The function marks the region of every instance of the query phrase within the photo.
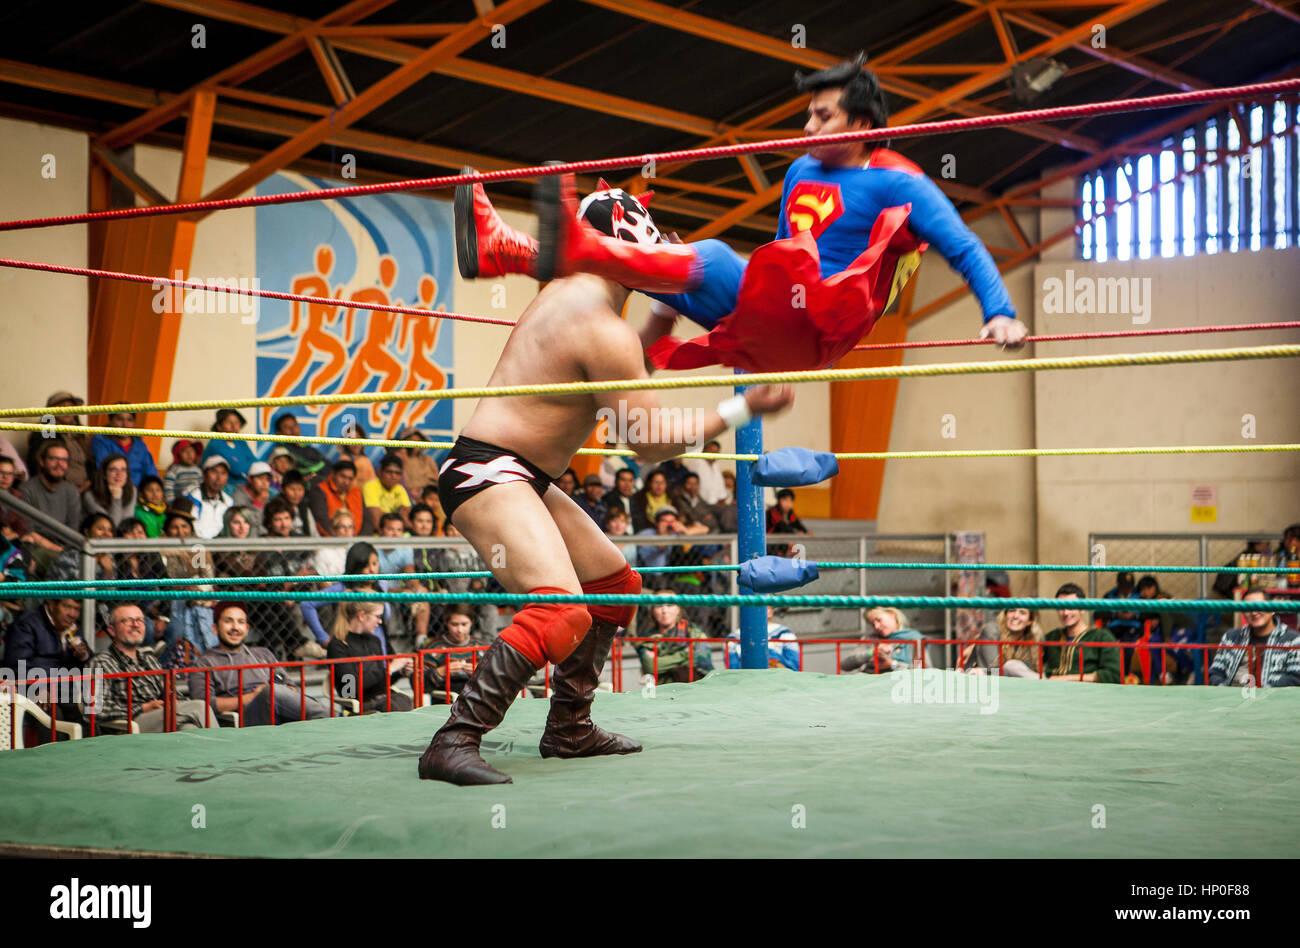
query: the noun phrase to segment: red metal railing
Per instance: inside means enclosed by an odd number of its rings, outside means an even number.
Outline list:
[[[413,658],[412,685],[415,707],[423,704],[425,663],[443,654],[444,697],[451,702],[451,653],[471,653],[471,671],[477,667],[478,654],[488,646],[453,646],[384,655],[211,667],[188,667],[130,672],[31,677],[19,682],[0,681],[0,690],[23,690],[35,684],[51,688],[48,705],[52,740],[59,707],[52,691],[61,683],[88,682],[90,712],[86,716],[89,736],[97,736],[100,713],[95,711],[97,685],[121,679],[126,681],[126,729],[129,733],[136,717],[135,681],[161,677],[165,732],[176,730],[176,676],[202,674],[204,682],[205,725],[210,726],[213,709],[212,673],[235,671],[238,695],[244,696],[244,672],[268,671],[267,682],[270,723],[275,724],[276,707],[274,699],[275,671],[293,668],[298,669],[299,719],[306,719],[306,670],[309,665],[328,668],[329,716],[336,715],[335,665]],[[970,639],[902,639],[812,638],[798,640],[799,670],[804,670],[804,649],[811,645],[835,646],[835,674],[841,674],[843,645],[872,647],[874,672],[882,672],[879,645],[907,646],[915,650],[909,666],[925,669],[927,648],[934,646],[997,646],[999,673],[1005,665],[1004,650],[1009,646],[1032,646],[1038,653],[1038,678],[1046,677],[1043,658],[1046,648],[1077,648],[1078,675],[1085,675],[1085,649],[1120,648],[1120,683],[1126,678],[1125,653],[1180,651],[1202,652],[1201,684],[1209,685],[1212,660],[1210,653],[1240,649],[1263,655],[1270,651],[1295,651],[1300,645],[1241,645],[1153,642],[1089,642]],[[623,666],[625,646],[643,644],[652,650],[651,672],[658,683],[660,645],[671,643],[708,647],[735,644],[735,638],[647,637],[616,638],[610,647],[610,676],[614,692],[623,692]],[[10,747],[17,745],[17,714],[10,714]],[[386,710],[392,710],[392,676],[386,675]],[[695,648],[691,648],[687,681],[695,681]],[[358,705],[365,706],[363,675],[358,675]],[[550,693],[550,666],[544,672],[546,695]],[[237,726],[244,726],[243,714],[239,713]],[[237,708],[240,712],[249,699],[245,698]],[[1162,675],[1157,683],[1166,684]]]

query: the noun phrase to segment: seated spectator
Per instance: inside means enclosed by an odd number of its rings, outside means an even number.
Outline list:
[[[370,534],[378,534],[380,530],[380,519],[387,514],[396,514],[405,531],[410,525],[409,519],[411,500],[401,482],[403,475],[403,462],[401,456],[390,452],[381,459],[378,477],[371,479],[361,490],[362,496]]]
[[[768,668],[784,667],[794,671],[800,671],[800,655],[795,634],[787,627],[775,621],[775,609],[769,606],[767,610],[768,656]],[[726,667],[730,669],[738,669],[742,668],[741,659],[740,629],[734,629],[727,637]]]
[[[6,632],[4,646],[4,666],[17,672],[20,661],[28,674],[38,668],[48,675],[55,669],[81,669],[90,657],[91,651],[80,634],[81,602],[75,599],[51,599],[39,603],[19,616]]]
[[[343,458],[333,464],[330,475],[311,488],[307,495],[307,501],[318,531],[323,535],[329,535],[329,525],[334,514],[340,509],[346,509],[351,513],[359,534],[366,534],[368,522],[365,518],[362,491],[354,485],[356,466],[350,459]]]
[[[223,527],[225,514],[235,503],[227,487],[230,470],[227,461],[219,455],[212,455],[203,462],[203,471],[201,483],[182,496],[190,501],[194,522],[194,534],[203,539],[215,538]]]
[[[304,621],[322,649],[328,646],[329,636],[325,629],[333,620],[336,604],[330,601],[304,599],[299,605]],[[375,574],[379,572],[378,552],[367,542],[356,542],[348,549],[343,574],[352,575]],[[335,582],[323,587],[320,592],[331,592],[349,590],[388,591],[389,585],[386,581],[366,580],[347,583]],[[372,631],[380,641],[386,654],[389,647],[385,626],[381,625]],[[391,617],[391,610],[385,605],[385,623]]]
[[[296,473],[293,456],[285,447],[276,447],[272,451],[267,462],[271,470],[271,490],[277,494],[281,492],[285,476],[292,471]]]
[[[1244,624],[1225,632],[1210,669],[1209,678],[1210,685],[1223,685],[1269,687],[1300,687],[1300,649],[1284,646],[1300,646],[1300,633],[1278,620],[1264,587],[1253,586],[1243,595]]]
[[[678,544],[664,544],[662,545],[642,545],[637,547],[637,557],[642,567],[658,567],[688,565],[696,565],[685,556],[691,547]],[[678,521],[676,509],[669,504],[659,508],[655,516],[653,527],[640,531],[637,535],[652,536],[683,536],[687,534],[687,528]]]
[[[73,530],[77,530],[83,517],[81,493],[64,477],[69,464],[69,450],[61,438],[41,439],[36,456],[36,475],[23,483],[20,494],[22,500]],[[64,549],[60,538],[38,524],[33,524],[31,541],[35,549],[37,567],[42,568]]]
[[[10,496],[21,499],[21,485],[24,480],[14,460],[6,456],[0,456],[0,491]],[[9,524],[14,531],[21,534],[27,532],[25,522],[20,515],[13,513],[8,507],[0,507],[0,521]]]
[[[317,528],[315,519],[306,499],[307,489],[303,476],[295,470],[291,470],[284,476],[279,497],[287,502],[291,512],[292,536],[321,536],[321,531]]]
[[[259,632],[261,644],[274,649],[280,655],[303,659],[325,658],[325,648],[308,633],[297,608],[288,601],[252,602],[246,611],[252,626]],[[257,561],[257,574],[268,577],[299,577],[316,574],[313,566],[314,550],[272,549],[260,552]],[[282,494],[268,502],[263,512],[263,524],[267,537],[285,539],[293,535],[293,508]],[[271,591],[302,591],[305,584],[267,583],[255,588]],[[300,477],[295,470],[291,476]]]
[[[1047,633],[1044,642],[1059,642],[1065,644],[1046,646],[1043,651],[1043,670],[1045,675],[1053,680],[1082,681],[1116,684],[1120,682],[1120,657],[1118,647],[1081,647],[1086,643],[1112,643],[1117,640],[1107,629],[1088,626],[1087,612],[1069,607],[1069,600],[1084,598],[1083,590],[1076,584],[1066,583],[1057,590],[1056,598],[1063,603],[1057,610],[1061,626]]]
[[[794,491],[788,488],[783,488],[776,493],[776,505],[768,508],[766,528],[769,535],[782,534],[796,534],[809,535],[810,533],[798,517],[794,509]],[[774,544],[768,543],[767,550],[768,555],[790,556],[792,547],[788,544]]]
[[[411,605],[411,613],[414,636],[417,642],[429,635],[429,629],[440,623],[445,605],[426,602],[418,602]],[[410,515],[413,537],[435,537],[438,529],[438,521],[433,509],[426,504],[420,503],[412,507]],[[442,571],[442,550],[430,548],[417,548],[412,551],[412,568],[415,573],[433,573]],[[434,592],[447,591],[442,580],[420,579],[412,581],[411,588],[418,592]]]
[[[379,572],[387,574],[404,572],[409,573],[415,572],[413,548],[405,546],[396,547],[377,547],[379,559]],[[380,520],[378,533],[380,537],[392,539],[404,537],[406,532],[402,517],[396,511],[383,514]]]
[[[738,507],[735,497],[735,491],[736,481],[734,472],[730,470],[723,470],[722,474],[725,491],[724,499],[713,505],[714,513],[717,518],[720,532],[727,533],[736,533],[738,526]]]
[[[1118,640],[1125,641],[1136,639],[1140,635],[1141,625],[1136,612],[1130,609],[1098,612],[1093,616],[1095,621],[1109,630]],[[1133,572],[1117,572],[1116,579],[1116,586],[1104,594],[1103,599],[1124,600],[1138,598]]]
[[[841,671],[847,672],[856,670],[866,673],[882,673],[911,667],[920,657],[914,658],[912,645],[903,643],[914,642],[923,643],[923,636],[915,630],[908,628],[906,618],[900,610],[892,607],[877,607],[867,611],[865,617],[870,629],[863,637],[864,641],[872,643],[855,650],[841,660]]]
[[[258,568],[258,554],[250,549],[233,551],[225,550],[213,553],[213,563],[217,577],[251,577],[260,575]],[[235,506],[226,511],[222,529],[218,536],[226,539],[248,540],[255,537],[254,523],[257,518],[256,513],[247,507]]]
[[[276,445],[289,451],[293,458],[295,468],[308,482],[326,470],[328,461],[320,451],[308,444],[296,442],[285,442]],[[275,434],[290,437],[301,437],[301,429],[296,416],[290,411],[286,410],[276,416],[273,422],[273,430]],[[355,463],[352,467],[355,476]]]
[[[196,579],[196,584],[185,588],[200,594],[209,593],[207,597],[170,600],[170,619],[165,638],[168,653],[162,662],[166,667],[185,659],[184,649],[179,643],[186,642],[200,653],[214,646],[211,586],[201,582],[214,577],[214,568],[206,551],[194,545],[193,515],[178,506],[168,507],[164,527],[164,536],[183,541],[179,549],[167,551],[161,554],[169,579]]]
[[[441,505],[441,500],[437,489],[436,478],[434,482],[424,487],[420,494],[420,502],[428,506],[434,511],[436,519],[440,525],[445,523],[446,517]]]
[[[578,494],[578,485],[576,472],[571,468],[567,468],[560,477],[556,479],[555,484],[566,496],[573,498]]]
[[[65,478],[76,490],[81,491],[89,482],[96,465],[91,454],[89,437],[81,432],[58,435],[58,440],[62,441],[69,455]],[[26,466],[29,479],[39,467],[37,455],[41,446],[47,440],[33,433],[28,439],[26,451]],[[84,405],[84,401],[68,392],[62,391],[53,394],[47,401],[47,407],[62,407],[67,408]],[[54,423],[58,425],[83,425],[85,420],[77,413],[53,413]]]
[[[73,548],[64,549],[48,567],[46,576],[48,580],[80,581],[90,578],[98,580],[111,580],[116,578],[116,563],[112,554],[105,552],[96,553],[93,558],[94,569],[92,578],[83,574],[83,559],[81,550]],[[115,526],[105,514],[88,514],[80,525],[80,531],[85,540],[96,541],[114,538]],[[93,626],[97,633],[106,628],[108,617],[108,602],[98,601],[95,605]]]
[[[599,475],[591,474],[584,479],[582,492],[574,499],[578,506],[597,524],[603,526],[607,507],[601,499],[604,491]]]
[[[128,678],[104,678],[102,697],[95,695],[100,707],[96,715],[97,729],[109,724],[126,725],[128,721],[135,723],[144,734],[164,731],[166,694],[164,675],[156,674],[131,677],[129,689],[131,706],[128,713]],[[108,649],[91,658],[89,670],[107,675],[162,671],[162,667],[152,650],[143,646],[147,631],[147,618],[137,603],[115,602],[111,609],[108,630],[112,643]],[[198,698],[183,699],[173,694],[173,710],[176,730],[184,730],[219,726],[219,719],[215,711],[202,699],[202,689]],[[91,705],[88,699],[84,704],[84,714],[89,719]]]
[[[334,692],[344,697],[360,701],[363,713],[378,711],[409,711],[412,707],[410,695],[391,689],[391,684],[411,674],[413,661],[409,656],[387,660],[376,660],[333,665]],[[383,646],[373,632],[381,623],[385,608],[382,602],[340,602],[331,627],[331,637],[327,651],[330,659],[375,657],[384,654]]]
[[[685,466],[699,478],[699,494],[707,505],[711,506],[724,502],[727,498],[727,491],[719,461],[715,459],[697,459],[685,459]],[[722,450],[719,441],[713,440],[705,444],[702,453],[717,454]]]
[[[624,512],[628,518],[630,534],[633,517],[633,499],[637,492],[635,476],[630,469],[622,468],[615,473],[614,485],[613,489],[604,494],[601,499],[607,508],[612,509],[616,507]]]
[[[629,535],[630,527],[630,517],[620,508],[616,507],[607,511],[604,526],[604,532],[610,537],[621,537]],[[638,560],[635,545],[628,543],[618,543],[617,546],[630,566],[635,568],[638,564]]]
[[[1039,650],[1036,644],[1043,641],[1043,633],[1035,611],[1023,608],[1000,610],[995,621],[987,626],[981,637],[1004,643],[1015,642],[999,646],[994,644],[968,645],[963,648],[959,665],[962,670],[972,674],[999,674],[999,659],[1001,664],[1001,675],[1010,677],[1039,678]]]
[[[26,582],[30,580],[30,568],[25,551],[20,542],[20,537],[17,531],[13,530],[8,521],[0,519],[0,629],[7,629],[22,609],[22,602],[20,598],[6,595],[3,591],[3,583]]]
[[[683,642],[634,642],[641,664],[643,675],[656,675],[656,684],[697,680],[713,670],[709,645]],[[704,633],[684,617],[680,606],[674,603],[655,604],[650,611],[652,620],[644,630],[638,629],[640,638],[657,639],[673,638],[680,639],[704,639]]]
[[[261,513],[267,503],[274,495],[270,487],[272,476],[270,466],[264,462],[256,461],[248,467],[245,482],[236,487],[233,493],[233,501],[236,506],[250,508],[254,513],[255,526],[253,536],[260,536],[262,532],[261,523]]]
[[[92,479],[90,488],[82,494],[83,513],[105,514],[113,525],[134,514],[137,500],[137,490],[130,480],[127,459],[121,454],[115,453],[106,456],[97,469]],[[157,475],[145,475],[156,479]]]
[[[365,446],[357,444],[346,444],[339,447],[338,458],[348,458],[354,463],[357,472],[355,482],[358,487],[362,488],[376,478],[376,470],[369,456]],[[349,417],[344,425],[343,438],[368,439],[366,429],[355,418]]]
[[[204,652],[194,663],[195,671],[189,675],[189,693],[194,696],[210,695],[212,703],[219,712],[239,711],[243,726],[259,726],[272,723],[272,690],[270,686],[274,679],[274,723],[329,717],[328,710],[312,697],[303,695],[295,685],[289,683],[280,669],[248,668],[238,671],[237,666],[273,664],[277,659],[268,648],[248,646],[245,641],[249,632],[247,613],[241,603],[219,602],[212,611],[217,644]]]
[[[172,444],[173,463],[168,469],[163,482],[166,503],[170,504],[178,497],[183,496],[199,485],[202,479],[202,470],[198,463],[203,447],[201,441],[181,439]]]
[[[155,550],[115,554],[113,558],[115,566],[114,574],[116,578],[146,581],[153,581],[166,578],[167,574],[163,560]],[[136,603],[144,610],[148,622],[144,643],[152,646],[156,639],[160,641],[165,636],[167,621],[161,618],[169,613],[169,603],[161,600]],[[149,539],[144,525],[138,518],[128,518],[118,525],[116,535],[120,538],[135,540]],[[106,605],[111,613],[112,602]]]
[[[142,478],[132,519],[138,520],[147,537],[154,538],[161,536],[166,507],[164,482],[156,476],[147,476]]]
[[[701,533],[716,533],[720,531],[716,514],[700,493],[700,477],[691,470],[685,476],[679,489],[674,496],[674,504],[682,515],[692,522],[705,528]]]
[[[669,495],[674,495],[679,491],[689,470],[680,458],[672,458],[659,465],[658,469],[666,476]]]
[[[427,450],[418,448],[402,448],[396,449],[403,462],[403,484],[410,498],[421,498],[425,488],[431,485],[436,488],[438,476],[438,467]],[[398,433],[397,440],[427,442],[431,440],[417,427],[409,427]]]
[[[454,650],[424,656],[425,692],[435,704],[445,703],[449,676],[451,693],[455,694],[465,685],[474,670],[476,649],[487,647],[491,643],[474,633],[476,613],[472,605],[465,603],[447,604],[443,613],[444,628],[441,635],[417,642],[418,649],[450,649]],[[454,651],[461,648],[466,651]]]
[[[233,488],[244,483],[251,467],[257,460],[251,444],[247,441],[222,439],[218,436],[210,439],[202,455],[200,464],[215,456],[223,458],[227,463],[231,487]],[[216,420],[210,429],[215,433],[239,433],[246,425],[246,418],[237,409],[228,408],[217,410]]]
[[[638,534],[652,528],[657,513],[662,507],[671,506],[667,478],[661,470],[654,468],[646,474],[644,487],[635,493],[630,503],[633,529]]]
[[[312,563],[315,572],[321,576],[336,576],[344,574],[348,550],[347,546],[331,546],[321,546],[315,554]],[[356,537],[356,526],[351,513],[347,510],[342,508],[335,512],[330,524],[331,537],[338,539]]]
[[[147,475],[157,476],[158,472],[153,457],[142,439],[130,433],[130,429],[136,428],[136,412],[120,411],[109,415],[106,426],[123,430],[121,435],[94,435],[90,442],[91,455],[95,468],[101,467],[105,459],[112,454],[122,454],[127,458],[131,483],[138,486],[141,478]]]

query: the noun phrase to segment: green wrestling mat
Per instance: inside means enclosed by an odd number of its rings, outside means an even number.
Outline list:
[[[1293,855],[1300,839],[1295,734],[1300,688],[1245,693],[1238,688],[1105,686],[999,679],[997,692],[954,694],[949,672],[927,679],[856,675],[834,676],[774,670],[718,673],[701,682],[597,698],[594,715],[602,724],[642,740],[646,751],[626,757],[566,761],[541,759],[536,750],[548,703],[518,700],[485,749],[486,760],[515,777],[512,786],[461,788],[416,779],[416,761],[446,708],[248,729],[98,738],[0,754],[0,840],[11,853],[62,847],[263,857],[698,857],[1273,857]]]

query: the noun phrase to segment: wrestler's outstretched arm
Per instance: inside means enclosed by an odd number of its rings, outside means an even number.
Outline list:
[[[793,386],[753,386],[742,395],[725,400],[715,408],[663,409],[656,392],[637,389],[600,393],[596,397],[599,410],[618,422],[618,430],[626,433],[625,444],[648,461],[657,463],[688,451],[701,451],[703,446],[729,428],[747,422],[751,416],[780,412],[794,403]],[[589,380],[648,379],[639,336],[625,322],[613,318],[593,327],[595,338],[583,365]]]

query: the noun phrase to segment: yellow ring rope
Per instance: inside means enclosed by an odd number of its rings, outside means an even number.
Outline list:
[[[59,414],[111,414],[121,412],[150,412],[330,404],[361,404],[395,401],[413,401],[537,395],[583,394],[632,390],[672,390],[726,386],[813,382],[861,381],[878,379],[990,374],[1128,366],[1158,365],[1300,357],[1300,344],[1234,348],[991,361],[729,375],[543,384],[420,391],[383,392],[161,402],[150,402],[79,406]],[[49,406],[0,410],[0,417],[28,417],[55,414]],[[325,439],[310,439],[310,443],[333,443]]]
[[[862,452],[838,452],[833,455],[840,460],[874,460],[944,458],[1076,456],[1095,455],[1153,455],[1231,453],[1276,453],[1300,451],[1300,443],[1253,445],[1167,446],[1077,448],[1049,448]],[[135,436],[258,442],[342,445],[429,450],[451,448],[454,442],[363,439],[189,431],[166,429],[148,429],[0,422],[0,430],[42,432],[50,434],[76,433],[118,436],[125,432]],[[677,457],[718,460],[755,461],[761,456],[752,454],[685,452]],[[577,454],[589,455],[636,457],[636,452],[629,450],[583,448]]]

